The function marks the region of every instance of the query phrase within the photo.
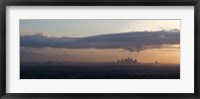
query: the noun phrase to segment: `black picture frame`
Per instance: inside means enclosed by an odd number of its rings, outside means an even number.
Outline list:
[[[27,99],[31,98],[46,99],[77,99],[81,98],[88,99],[199,99],[200,97],[200,78],[199,73],[200,75],[199,60],[199,52],[200,48],[199,44],[200,40],[200,34],[199,36],[200,30],[200,1],[198,0],[0,0],[0,31],[1,29],[0,36],[0,97],[3,99]],[[6,93],[6,39],[6,6],[193,6],[195,7],[194,11],[195,11],[194,19],[195,40],[194,38],[195,44],[195,51],[194,49],[195,55],[195,67],[194,74],[195,78],[194,89],[195,87],[194,93],[173,93],[175,94],[167,93],[152,93],[154,94],[148,93],[149,94],[141,93],[108,93],[69,93],[63,94],[65,93],[60,94],[56,93],[51,94],[45,93],[38,94],[34,93],[24,94],[26,93]]]

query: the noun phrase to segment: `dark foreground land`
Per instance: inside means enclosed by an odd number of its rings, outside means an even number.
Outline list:
[[[180,66],[178,65],[150,64],[89,64],[75,64],[71,63],[55,64],[43,63],[33,64],[28,63],[24,64],[21,64],[20,69],[20,79],[180,79]]]

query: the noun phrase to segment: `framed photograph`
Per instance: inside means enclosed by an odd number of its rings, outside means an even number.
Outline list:
[[[24,98],[28,99],[33,97],[42,98],[60,99],[67,98],[71,99],[80,98],[122,99],[126,98],[143,99],[159,98],[164,99],[168,98],[173,99],[191,99],[200,98],[199,75],[200,70],[199,65],[199,18],[200,4],[199,0],[194,1],[190,0],[122,0],[110,0],[106,1],[94,0],[35,0],[7,0],[0,2],[0,16],[1,20],[0,25],[1,49],[0,70],[0,94],[3,99],[7,99],[14,98],[19,99]]]

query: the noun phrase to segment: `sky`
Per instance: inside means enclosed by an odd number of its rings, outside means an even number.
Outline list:
[[[142,63],[151,63],[156,61],[160,63],[167,63],[180,64],[180,20],[121,20],[99,19],[94,20],[86,19],[82,20],[78,19],[21,19],[20,22],[20,60],[23,62],[29,61],[34,62],[48,61],[81,62],[111,62],[116,61],[123,58],[130,57],[137,60]]]
[[[95,19],[97,20],[91,19],[21,19],[20,22],[20,34],[23,35],[39,33],[50,36],[59,37],[65,36],[70,37],[83,37],[95,35],[110,34],[123,32],[138,31],[157,31],[165,29],[166,30],[176,29],[180,29],[180,20],[137,20],[125,19],[121,20],[117,19],[112,20],[110,19],[105,20],[101,19]]]

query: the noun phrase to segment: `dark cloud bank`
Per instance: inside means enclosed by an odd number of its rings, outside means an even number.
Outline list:
[[[171,31],[159,31],[135,32],[131,32],[114,34],[110,34],[93,36],[80,38],[60,37],[61,38],[42,36],[44,35],[31,35],[21,36],[20,39],[20,45],[23,47],[43,48],[45,47],[60,48],[88,48],[107,49],[111,49],[109,48],[115,49],[119,49],[117,48],[124,49],[130,51],[139,51],[150,48],[158,48],[162,46],[162,45],[171,44],[180,44],[180,32],[178,31],[173,31],[169,30]]]

